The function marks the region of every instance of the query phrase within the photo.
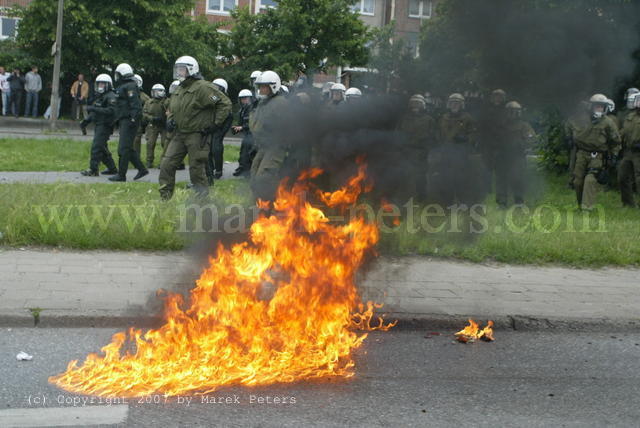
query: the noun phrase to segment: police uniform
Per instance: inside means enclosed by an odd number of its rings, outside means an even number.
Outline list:
[[[113,91],[109,90],[102,94],[99,94],[92,106],[87,108],[90,112],[88,118],[83,123],[83,127],[92,122],[95,123],[94,135],[91,150],[91,155],[89,169],[94,175],[98,175],[99,166],[101,162],[105,164],[108,170],[104,173],[113,174],[117,173],[117,168],[107,144],[109,139],[113,132],[114,117],[117,100],[117,96]]]
[[[520,204],[524,203],[526,163],[526,149],[532,144],[536,137],[534,130],[528,123],[520,119],[511,118],[506,120],[503,130],[504,134],[503,146],[496,152],[495,157],[496,201],[500,206],[506,206],[508,203],[508,194],[510,190],[516,204]]]
[[[595,204],[598,190],[598,176],[606,166],[607,155],[617,155],[621,141],[619,132],[613,120],[607,116],[596,119],[592,119],[590,124],[576,133],[574,139],[577,151],[573,176],[577,200],[580,207],[584,209],[592,209]]]
[[[160,140],[163,151],[166,144],[166,132],[165,128],[166,124],[166,119],[165,98],[152,98],[145,103],[143,109],[143,119],[148,125],[146,131],[147,153],[147,167],[152,169],[155,156],[155,149],[158,136]]]
[[[206,196],[208,192],[208,184],[206,174],[206,166],[210,150],[210,140],[214,130],[222,126],[231,111],[231,101],[211,83],[205,81],[201,78],[189,77],[181,83],[170,99],[168,123],[175,124],[175,134],[168,146],[161,163],[159,180],[160,186],[159,190],[162,198],[167,199],[172,197],[175,186],[175,173],[187,154],[189,155],[189,168],[190,178],[196,192],[201,196]]]
[[[116,89],[117,101],[116,99],[115,119],[119,124],[119,144],[118,148],[119,162],[119,178],[125,181],[129,163],[130,162],[141,172],[146,172],[147,170],[141,160],[138,152],[134,150],[133,143],[140,123],[142,108],[140,100],[140,93],[137,84],[133,78],[123,78],[120,84]]]
[[[251,169],[251,187],[255,197],[265,200],[273,200],[281,176],[281,172],[289,150],[286,145],[276,133],[283,127],[282,114],[287,105],[285,98],[280,93],[260,101],[250,116],[250,128],[253,134],[257,153],[253,161]]]
[[[241,126],[243,135],[240,149],[239,162],[239,166],[236,172],[238,174],[247,174],[250,172],[252,163],[256,153],[253,140],[253,135],[251,131],[249,122],[251,113],[254,107],[254,103],[250,103],[243,105],[239,113],[239,126]]]
[[[142,137],[144,134],[148,124],[144,117],[142,117],[134,139],[134,150],[136,150],[141,158],[141,147]],[[146,104],[151,98],[147,94],[142,91],[139,91],[140,97],[141,107],[142,112]]]
[[[398,128],[402,138],[404,147],[402,156],[409,167],[405,172],[407,176],[406,190],[410,197],[415,196],[422,200],[426,198],[426,192],[429,151],[434,146],[436,131],[436,124],[433,118],[427,114],[408,112],[403,118]]]
[[[621,192],[622,203],[626,206],[636,206],[634,194],[634,183],[637,190],[640,190],[640,110],[636,109],[627,114],[624,120],[622,130],[623,158],[620,165],[620,175],[619,179]]]

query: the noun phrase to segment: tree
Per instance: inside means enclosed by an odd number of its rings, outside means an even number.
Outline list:
[[[194,4],[193,0],[112,0],[108,2],[99,2],[87,0],[65,0],[62,60],[62,70],[68,80],[77,73],[93,74],[113,70],[118,63],[129,62],[145,79],[145,87],[158,82],[170,83],[172,77],[173,63],[179,56],[188,54],[198,59],[201,68],[206,74],[214,68],[219,49],[220,37],[216,26],[210,24],[203,19],[194,20],[188,15]],[[52,64],[51,47],[55,39],[56,2],[48,0],[35,0],[25,8],[20,8],[15,12],[21,17],[19,33],[15,42],[33,58],[39,58],[41,67]]]
[[[254,16],[247,8],[241,8],[233,12],[233,30],[229,36],[225,54],[227,61],[225,68],[218,71],[239,86],[246,86],[249,74],[254,70],[275,70],[284,80],[296,77],[298,72],[303,72],[311,77],[312,72],[323,71],[332,66],[343,65],[364,65],[367,61],[367,51],[366,44],[369,39],[368,30],[357,14],[350,9],[355,0],[276,0],[278,5]]]

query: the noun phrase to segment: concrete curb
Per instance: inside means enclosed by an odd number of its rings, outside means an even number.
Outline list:
[[[454,332],[466,327],[469,317],[484,327],[488,319],[494,321],[494,330],[537,331],[554,331],[563,332],[570,331],[593,332],[640,332],[640,318],[634,319],[556,318],[514,315],[483,316],[475,316],[428,314],[386,313],[380,312],[386,322],[398,321],[395,328],[403,330],[418,330],[437,331],[446,330]],[[125,328],[132,327],[145,329],[161,327],[163,321],[161,316],[146,315],[136,316],[102,312],[96,313],[79,314],[71,311],[67,312],[41,310],[37,326],[34,317],[29,310],[17,312],[0,314],[0,327],[76,328]]]

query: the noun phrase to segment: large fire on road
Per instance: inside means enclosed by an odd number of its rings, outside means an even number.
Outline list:
[[[82,366],[75,360],[70,362],[65,372],[49,379],[53,384],[72,392],[103,396],[133,397],[156,393],[168,396],[211,392],[225,385],[262,385],[328,376],[354,376],[354,363],[350,353],[364,342],[367,335],[356,330],[388,329],[392,326],[379,319],[373,322],[375,304],[362,304],[353,280],[366,255],[379,240],[378,227],[360,218],[354,218],[343,224],[330,224],[324,212],[306,201],[305,194],[314,194],[329,209],[342,209],[354,205],[362,193],[370,189],[362,163],[357,174],[341,189],[335,192],[321,192],[310,181],[322,173],[319,169],[304,172],[292,186],[282,183],[272,207],[273,215],[260,217],[251,227],[249,241],[227,248],[220,245],[216,257],[204,271],[186,303],[178,293],[170,295],[165,304],[165,322],[163,326],[145,333],[137,329],[115,334],[111,343],[100,349],[105,355],[89,354]],[[265,284],[270,285],[274,295],[267,299],[263,297]]]

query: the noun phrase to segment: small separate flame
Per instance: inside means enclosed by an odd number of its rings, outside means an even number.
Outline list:
[[[170,295],[165,302],[165,324],[158,329],[145,332],[135,329],[115,334],[111,343],[100,349],[104,355],[89,354],[81,366],[75,360],[70,362],[65,372],[49,379],[53,384],[72,392],[103,396],[134,397],[157,393],[173,396],[180,394],[207,393],[231,384],[262,385],[329,376],[354,376],[353,350],[361,346],[368,334],[358,334],[355,330],[387,330],[395,324],[385,324],[380,317],[373,326],[375,303],[361,303],[354,281],[356,272],[379,239],[378,227],[359,217],[338,225],[331,224],[323,211],[306,201],[305,194],[314,194],[328,207],[342,208],[357,201],[359,195],[371,186],[366,183],[365,166],[361,163],[357,174],[341,189],[335,192],[322,192],[307,181],[322,172],[315,169],[305,172],[289,189],[283,181],[273,203],[259,202],[261,209],[271,208],[272,216],[261,215],[251,227],[249,240],[229,249],[219,246],[216,259],[212,259],[191,292],[188,304],[177,294]]]
[[[473,342],[479,339],[486,341],[494,341],[493,330],[492,328],[494,324],[493,321],[489,320],[486,327],[482,329],[480,329],[478,324],[470,318],[469,320],[469,325],[460,331],[454,334],[456,335],[458,341],[464,343]]]

